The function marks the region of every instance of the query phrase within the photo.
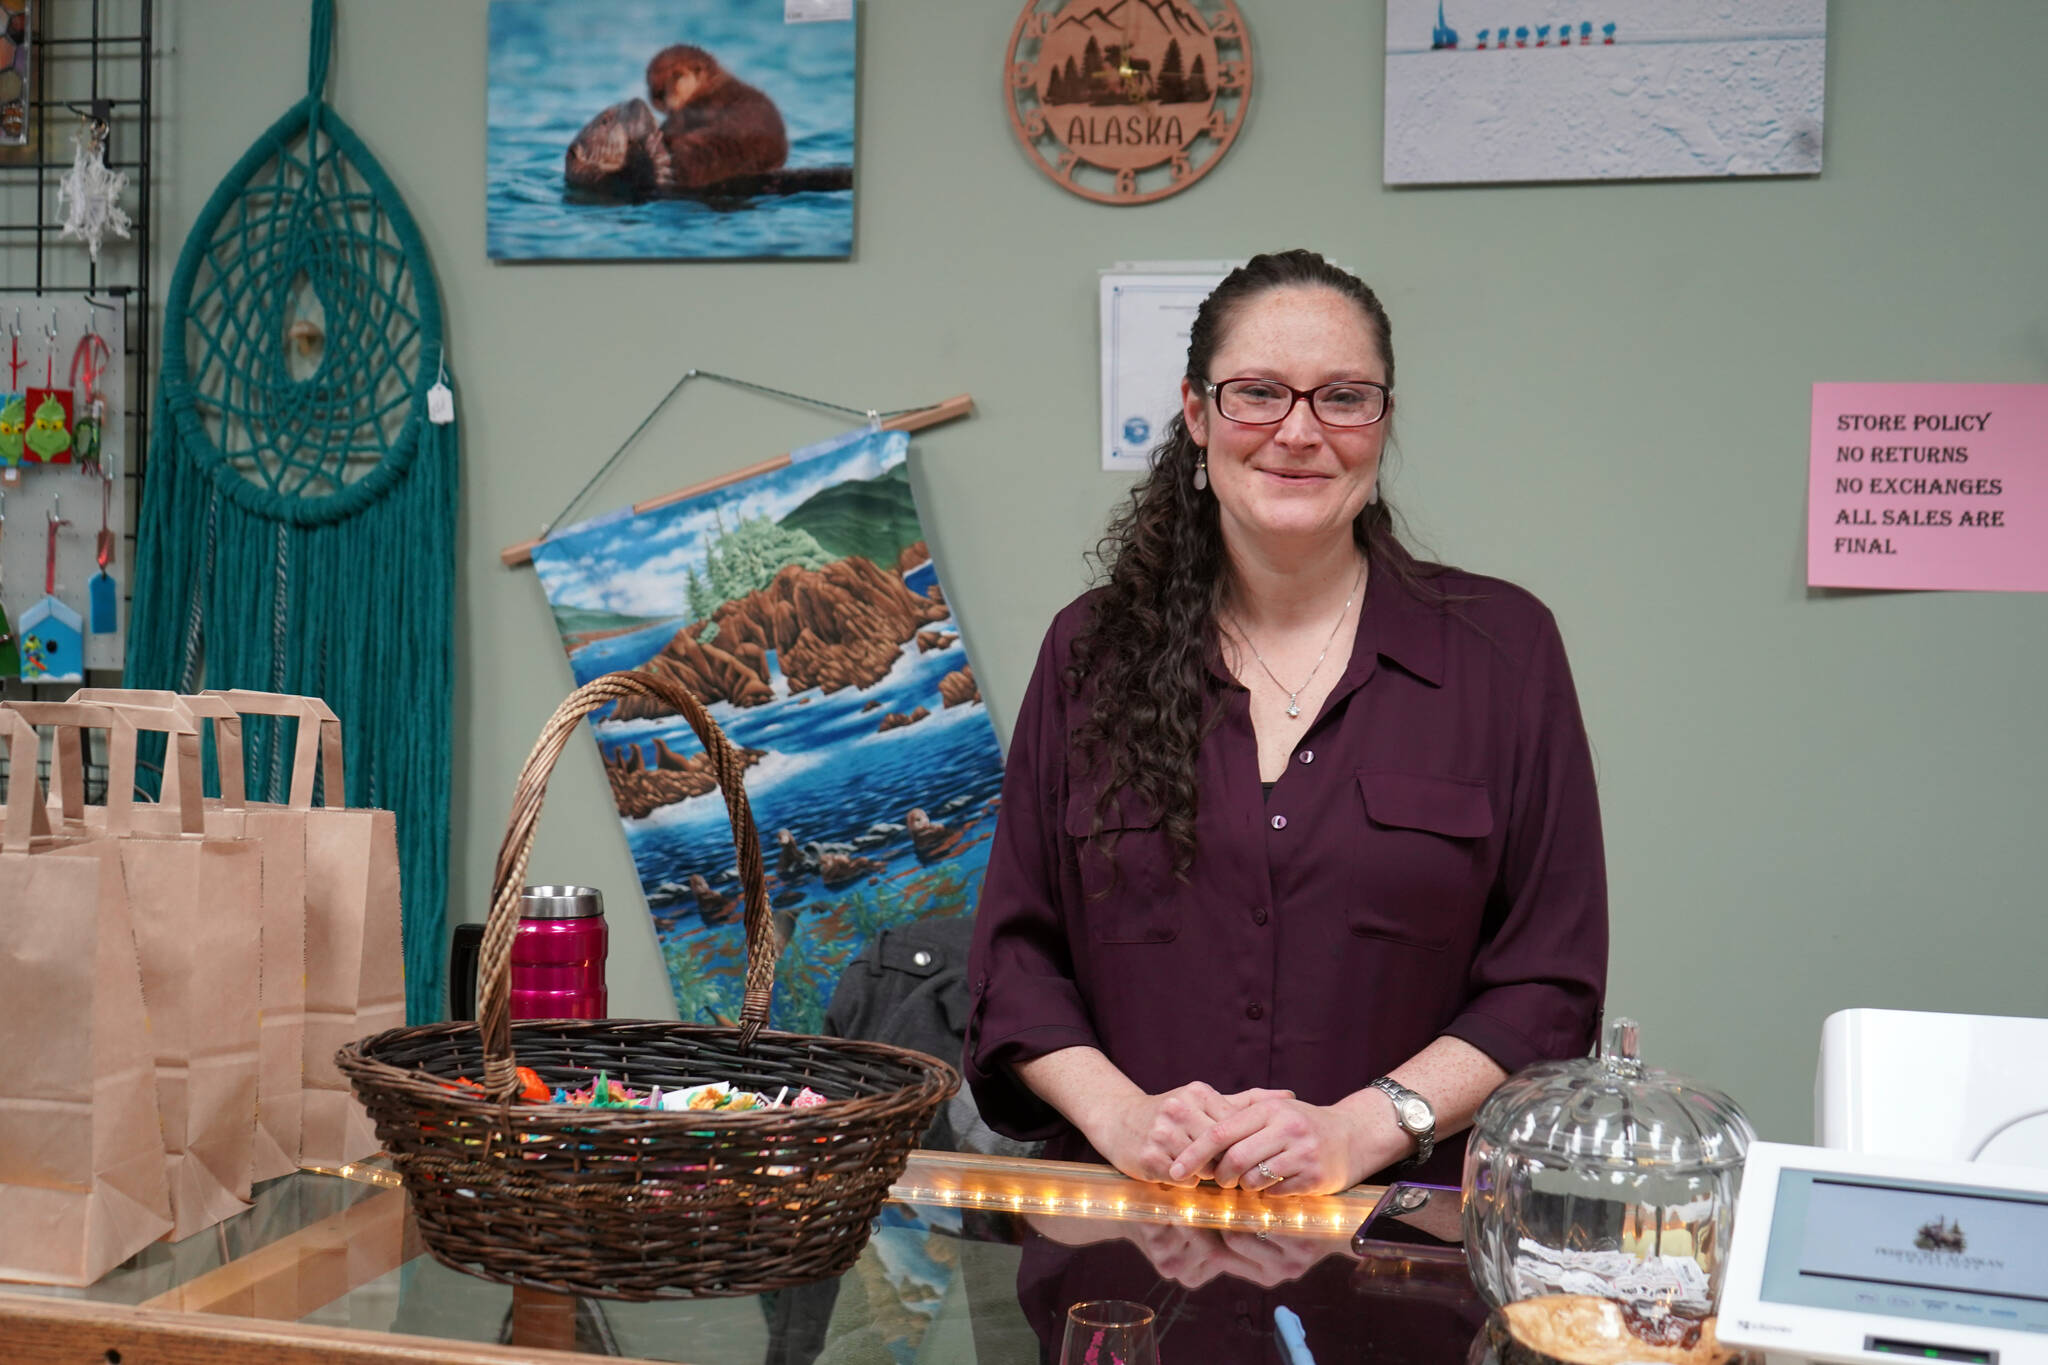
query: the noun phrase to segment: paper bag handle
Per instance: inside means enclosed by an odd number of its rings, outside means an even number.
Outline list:
[[[749,1048],[767,1021],[779,946],[770,921],[758,835],[743,785],[744,761],[697,698],[679,683],[643,671],[605,674],[577,689],[555,710],[525,762],[517,782],[508,828],[497,856],[491,906],[479,957],[478,1017],[485,1064],[485,1087],[493,1096],[510,1097],[518,1089],[509,1026],[511,952],[531,848],[553,765],[585,716],[620,698],[651,698],[685,717],[710,757],[713,775],[726,803],[743,891],[747,960],[740,1025],[741,1045]]]
[[[9,758],[9,781],[4,827],[0,827],[0,850],[10,853],[27,853],[33,837],[48,835],[51,831],[46,807],[37,775],[40,739],[33,725],[9,708],[0,705],[0,733],[6,736]]]
[[[289,803],[295,809],[312,809],[316,760],[323,784],[324,805],[329,808],[346,807],[344,755],[339,717],[322,699],[316,697],[232,689],[202,691],[198,696],[217,698],[241,715],[266,715],[297,718],[300,722],[293,764]]]
[[[184,714],[197,732],[205,721],[213,721],[223,805],[238,810],[247,805],[239,714],[221,699],[207,694],[189,695],[163,690],[100,688],[81,688],[73,693],[70,700],[114,707],[137,706],[152,710],[167,710]],[[179,805],[182,810],[184,763],[167,763],[160,800],[164,806]],[[148,724],[139,724],[138,729],[151,729]]]
[[[31,725],[56,727],[51,789],[60,807],[60,818],[65,825],[83,825],[83,769],[80,732],[91,727],[109,731],[109,763],[106,834],[124,837],[131,829],[136,767],[137,728],[161,729],[175,738],[166,751],[166,763],[190,763],[188,796],[181,804],[181,831],[195,834],[203,831],[203,810],[199,802],[197,734],[182,718],[148,708],[111,708],[91,703],[14,701],[7,707]],[[139,716],[151,722],[139,728]]]

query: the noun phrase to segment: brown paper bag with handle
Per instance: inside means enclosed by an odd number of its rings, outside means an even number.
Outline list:
[[[306,864],[306,1011],[301,1162],[308,1165],[337,1165],[362,1159],[382,1149],[366,1113],[333,1062],[337,1050],[359,1037],[405,1024],[400,886],[395,818],[389,811],[345,807],[343,738],[338,717],[319,699],[239,690],[210,692],[242,714],[299,718],[289,804],[304,808]],[[321,804],[313,804],[315,770],[321,775]]]
[[[57,726],[52,798],[58,809],[58,840],[94,840],[82,800],[81,730],[112,725],[116,736],[142,729],[167,734],[165,791],[177,801],[137,817],[133,742],[111,747],[105,832],[116,841],[126,879],[156,1064],[157,1093],[169,1176],[174,1239],[183,1239],[246,1207],[250,1195],[259,1066],[261,848],[255,840],[207,833],[202,804],[197,730],[187,710],[75,703],[15,703],[32,722]]]
[[[71,699],[109,705],[137,705],[185,711],[202,733],[208,721],[213,724],[222,796],[204,801],[205,829],[215,835],[256,839],[261,850],[259,1075],[251,1179],[261,1181],[292,1172],[300,1165],[305,1037],[305,812],[310,806],[315,734],[309,726],[302,734],[299,761],[309,772],[302,800],[295,785],[290,804],[246,801],[239,712],[216,696],[133,689],[84,688]],[[168,765],[160,803],[136,805],[137,826],[172,833],[180,809],[183,764]]]
[[[24,717],[0,705],[0,739],[9,751],[8,799],[0,837],[0,1279],[78,1286],[88,1285],[171,1229],[172,1222],[150,1042],[121,859],[113,842],[55,844],[45,836],[33,853],[30,840],[50,832],[36,778],[38,735]],[[132,767],[133,731],[124,736]]]

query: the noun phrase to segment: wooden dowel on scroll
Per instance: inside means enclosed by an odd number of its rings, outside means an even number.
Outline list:
[[[632,511],[637,515],[788,466],[792,455],[785,453],[766,461],[708,479],[693,485],[634,504]],[[882,422],[883,429],[912,432],[968,415],[972,410],[972,400],[969,394],[960,394],[929,407],[900,414]],[[503,548],[499,555],[506,568],[531,564],[533,550],[542,542],[540,537]]]

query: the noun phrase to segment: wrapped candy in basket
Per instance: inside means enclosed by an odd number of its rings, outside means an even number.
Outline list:
[[[743,789],[739,757],[695,696],[669,680],[629,671],[601,676],[572,693],[550,719],[522,769],[498,862],[479,968],[478,1021],[393,1029],[353,1042],[337,1056],[402,1175],[424,1244],[444,1264],[485,1278],[577,1295],[632,1300],[751,1294],[837,1275],[854,1262],[913,1145],[960,1082],[950,1066],[920,1053],[875,1043],[776,1032],[766,1029],[777,945],[769,915],[757,832]],[[705,747],[728,808],[744,892],[747,965],[738,1027],[627,1020],[509,1020],[510,953],[532,840],[554,762],[588,713],[629,695],[650,698],[683,715]],[[659,1089],[661,1108],[643,1103]]]

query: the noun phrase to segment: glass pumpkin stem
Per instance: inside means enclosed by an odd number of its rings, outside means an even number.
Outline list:
[[[1602,1048],[1602,1059],[1612,1073],[1633,1076],[1641,1072],[1642,1066],[1639,1056],[1639,1025],[1634,1019],[1623,1017],[1612,1021]]]

